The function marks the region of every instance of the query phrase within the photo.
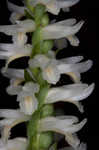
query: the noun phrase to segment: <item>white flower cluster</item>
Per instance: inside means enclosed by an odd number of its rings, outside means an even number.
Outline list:
[[[8,35],[12,35],[12,43],[8,44],[0,43],[0,59],[6,60],[6,65],[1,71],[4,76],[10,78],[10,84],[7,88],[7,93],[11,95],[17,95],[17,99],[20,108],[16,110],[6,109],[0,109],[0,117],[3,118],[0,122],[1,137],[0,142],[0,150],[26,150],[28,140],[24,138],[17,138],[8,140],[10,133],[11,128],[18,124],[22,122],[29,121],[32,115],[38,108],[38,100],[35,94],[39,92],[40,87],[38,83],[29,82],[25,83],[24,86],[20,84],[25,81],[24,74],[24,69],[16,69],[8,68],[9,63],[14,60],[21,57],[26,56],[30,56],[32,52],[33,45],[27,43],[27,37],[26,33],[35,31],[36,25],[34,21],[30,19],[25,20],[20,22],[21,17],[25,16],[24,11],[26,9],[29,11],[26,7],[20,7],[13,4],[7,1],[8,7],[12,13],[10,19],[10,21],[14,24],[10,25],[0,26],[0,31]],[[44,104],[56,103],[61,101],[68,102],[72,103],[77,106],[80,112],[84,112],[83,107],[80,101],[88,97],[92,92],[94,88],[94,83],[90,85],[81,82],[81,74],[87,71],[91,68],[92,64],[91,60],[80,62],[83,60],[83,56],[77,56],[56,60],[54,52],[50,51],[47,55],[41,54],[37,55],[33,58],[28,61],[29,67],[27,70],[32,79],[33,77],[30,68],[34,69],[39,67],[41,70],[43,79],[47,81],[47,82],[51,84],[55,84],[60,80],[61,74],[65,74],[71,77],[74,82],[74,84],[59,86],[61,87],[53,87],[49,89],[44,101]],[[65,135],[66,140],[72,147],[65,148],[65,150],[86,150],[85,144],[81,143],[76,134],[76,132],[80,130],[84,125],[86,123],[86,119],[85,119],[79,123],[78,118],[74,116],[62,116],[54,117],[50,117],[42,118],[39,122],[38,126],[40,127],[38,132],[53,131],[57,133]],[[72,18],[63,21],[52,23],[47,26],[42,28],[43,38],[45,40],[55,39],[55,44],[59,49],[67,46],[66,40],[68,40],[72,46],[79,46],[79,40],[75,35],[81,28],[84,22],[82,21],[77,23],[76,19]],[[46,11],[47,11],[55,15],[59,14],[61,7],[65,11],[69,11],[67,9],[76,4],[80,0],[30,0],[30,3],[33,7],[40,3],[46,6]],[[49,148],[53,150],[53,147]]]

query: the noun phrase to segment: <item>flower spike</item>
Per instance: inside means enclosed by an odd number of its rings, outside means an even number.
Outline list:
[[[74,104],[82,114],[84,111],[81,101],[88,97],[94,90],[95,84],[93,83],[89,85],[82,82],[82,73],[86,72],[91,68],[93,64],[92,60],[84,60],[83,62],[84,56],[75,56],[63,58],[62,59],[60,55],[58,60],[58,54],[62,49],[66,48],[66,55],[68,48],[68,42],[72,46],[79,46],[80,42],[76,35],[80,30],[84,24],[83,20],[79,21],[73,18],[62,20],[60,18],[58,22],[56,19],[51,20],[50,13],[55,15],[59,14],[62,9],[65,12],[69,12],[71,7],[79,2],[81,0],[23,0],[23,6],[19,6],[13,3],[8,0],[6,0],[9,11],[11,12],[10,21],[13,25],[0,25],[0,32],[12,37],[12,42],[8,43],[0,43],[0,59],[6,61],[5,66],[1,70],[2,75],[10,80],[10,85],[6,88],[6,92],[10,95],[16,95],[16,100],[19,104],[19,108],[15,110],[11,109],[0,109],[0,133],[1,137],[0,142],[0,150],[56,150],[58,142],[65,137],[65,139],[69,145],[69,146],[58,150],[86,150],[86,144],[80,142],[80,140],[77,135],[77,132],[83,128],[87,121],[86,117],[80,123],[78,117],[72,115],[68,116],[62,108],[57,108],[62,105],[53,104],[59,102],[65,103],[66,102]],[[24,122],[28,122],[26,128],[27,138],[18,137],[18,138],[11,139],[10,135],[12,127]],[[24,57],[23,64],[25,63],[27,67],[21,68],[17,66],[14,68],[9,68],[9,65],[13,60]],[[63,76],[61,75],[66,75],[70,77],[73,83],[68,85],[61,80]],[[28,59],[25,58],[28,56]]]

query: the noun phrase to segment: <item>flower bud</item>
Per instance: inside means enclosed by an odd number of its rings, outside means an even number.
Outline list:
[[[46,53],[53,48],[53,41],[51,40],[47,40],[43,42],[42,49],[42,53],[45,54]]]
[[[34,17],[37,25],[39,25],[41,23],[41,19],[45,12],[45,6],[40,4],[36,5],[36,7],[34,9]]]
[[[28,9],[32,12],[33,12],[34,8],[30,3],[31,0],[25,0],[25,4]]]
[[[47,14],[44,14],[44,15],[41,20],[41,25],[43,26],[47,26],[49,23],[49,18]]]
[[[49,116],[53,115],[54,111],[54,109],[52,104],[48,105],[45,105],[42,109],[41,117],[43,118]]]
[[[34,46],[40,42],[41,40],[42,42],[42,28],[40,27],[39,26],[33,34],[32,41],[32,42]]]
[[[42,150],[48,149],[52,142],[53,137],[53,133],[51,132],[44,132],[46,133],[41,133],[39,139],[39,149],[44,149]]]

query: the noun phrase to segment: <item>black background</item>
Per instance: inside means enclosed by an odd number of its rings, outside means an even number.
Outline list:
[[[67,13],[60,13],[59,16],[54,16],[50,15],[51,18],[55,18],[58,20],[56,21],[72,17],[77,18],[78,21],[82,19],[86,21],[84,25],[78,34],[77,34],[81,42],[79,47],[71,47],[69,44],[68,48],[61,52],[58,56],[59,57],[66,57],[71,56],[82,55],[86,58],[84,60],[89,59],[93,60],[94,64],[92,68],[88,72],[83,74],[82,77],[82,81],[87,83],[89,84],[93,82],[95,82],[96,86],[94,91],[91,95],[90,97],[83,101],[83,103],[85,107],[85,112],[82,116],[81,118],[87,117],[88,118],[88,122],[87,124],[82,130],[79,134],[81,140],[88,143],[88,149],[96,149],[98,145],[99,134],[98,129],[99,123],[98,125],[99,111],[98,113],[99,106],[98,93],[96,94],[98,90],[98,64],[99,66],[98,57],[98,50],[99,52],[98,44],[99,40],[98,35],[98,23],[99,17],[98,12],[99,6],[96,0],[95,1],[87,0],[81,0],[80,3],[75,6],[71,8],[71,12]],[[5,89],[8,85],[9,84],[9,80],[5,78],[0,75],[0,108],[17,108],[19,103],[15,102],[15,96],[11,97],[10,96],[6,94]],[[0,24],[2,25],[6,24],[4,25],[10,24],[9,19],[10,13],[7,8],[5,0],[0,0]],[[80,117],[80,113],[77,111],[75,107],[69,107],[68,108],[69,104],[61,104],[63,105],[61,106],[65,108],[67,114],[72,114],[76,115]],[[11,130],[14,134],[16,130],[20,132],[16,132],[16,136],[20,136],[24,135],[25,129],[24,125],[23,124],[18,127],[18,126]],[[0,43],[5,43],[10,41],[10,37],[5,36],[4,34],[0,33]],[[20,59],[22,60],[19,60],[19,65],[21,62],[21,67],[23,67],[25,62],[24,63],[24,59]],[[11,1],[11,0],[10,1],[21,5],[20,0],[15,0]],[[17,62],[15,60],[13,64],[11,63],[10,67],[14,67],[15,66]],[[0,68],[4,65],[4,61],[0,61]],[[20,131],[22,130],[24,126],[24,131]]]

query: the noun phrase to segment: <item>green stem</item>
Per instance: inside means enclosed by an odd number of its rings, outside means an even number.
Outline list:
[[[45,117],[52,116],[54,113],[54,109],[52,104],[45,105],[45,99],[47,94],[50,87],[50,84],[49,84],[43,79],[41,69],[39,68],[30,68],[30,69],[32,73],[35,78],[35,82],[39,84],[40,86],[39,94],[38,92],[35,96],[37,97],[38,101],[39,102],[37,111],[36,111],[32,114],[31,118],[28,123],[27,127],[28,145],[27,150],[45,150],[49,149],[49,147],[53,142],[53,133],[51,132],[43,132],[39,133],[38,128],[40,126],[38,126],[40,119]],[[26,5],[28,8],[33,14],[34,20],[36,24],[36,29],[33,34],[32,37],[32,41],[33,47],[31,55],[30,59],[31,58],[32,60],[34,56],[38,54],[47,54],[49,50],[51,50],[53,46],[53,41],[51,40],[45,40],[43,39],[42,28],[48,25],[49,23],[49,17],[47,13],[46,14],[46,10],[45,6],[40,4],[36,5],[36,7],[32,8],[29,3],[30,1],[31,0],[26,0]],[[31,81],[33,82],[25,70],[25,78],[26,82]],[[29,17],[30,19],[30,16]],[[31,18],[32,20],[32,17]]]

